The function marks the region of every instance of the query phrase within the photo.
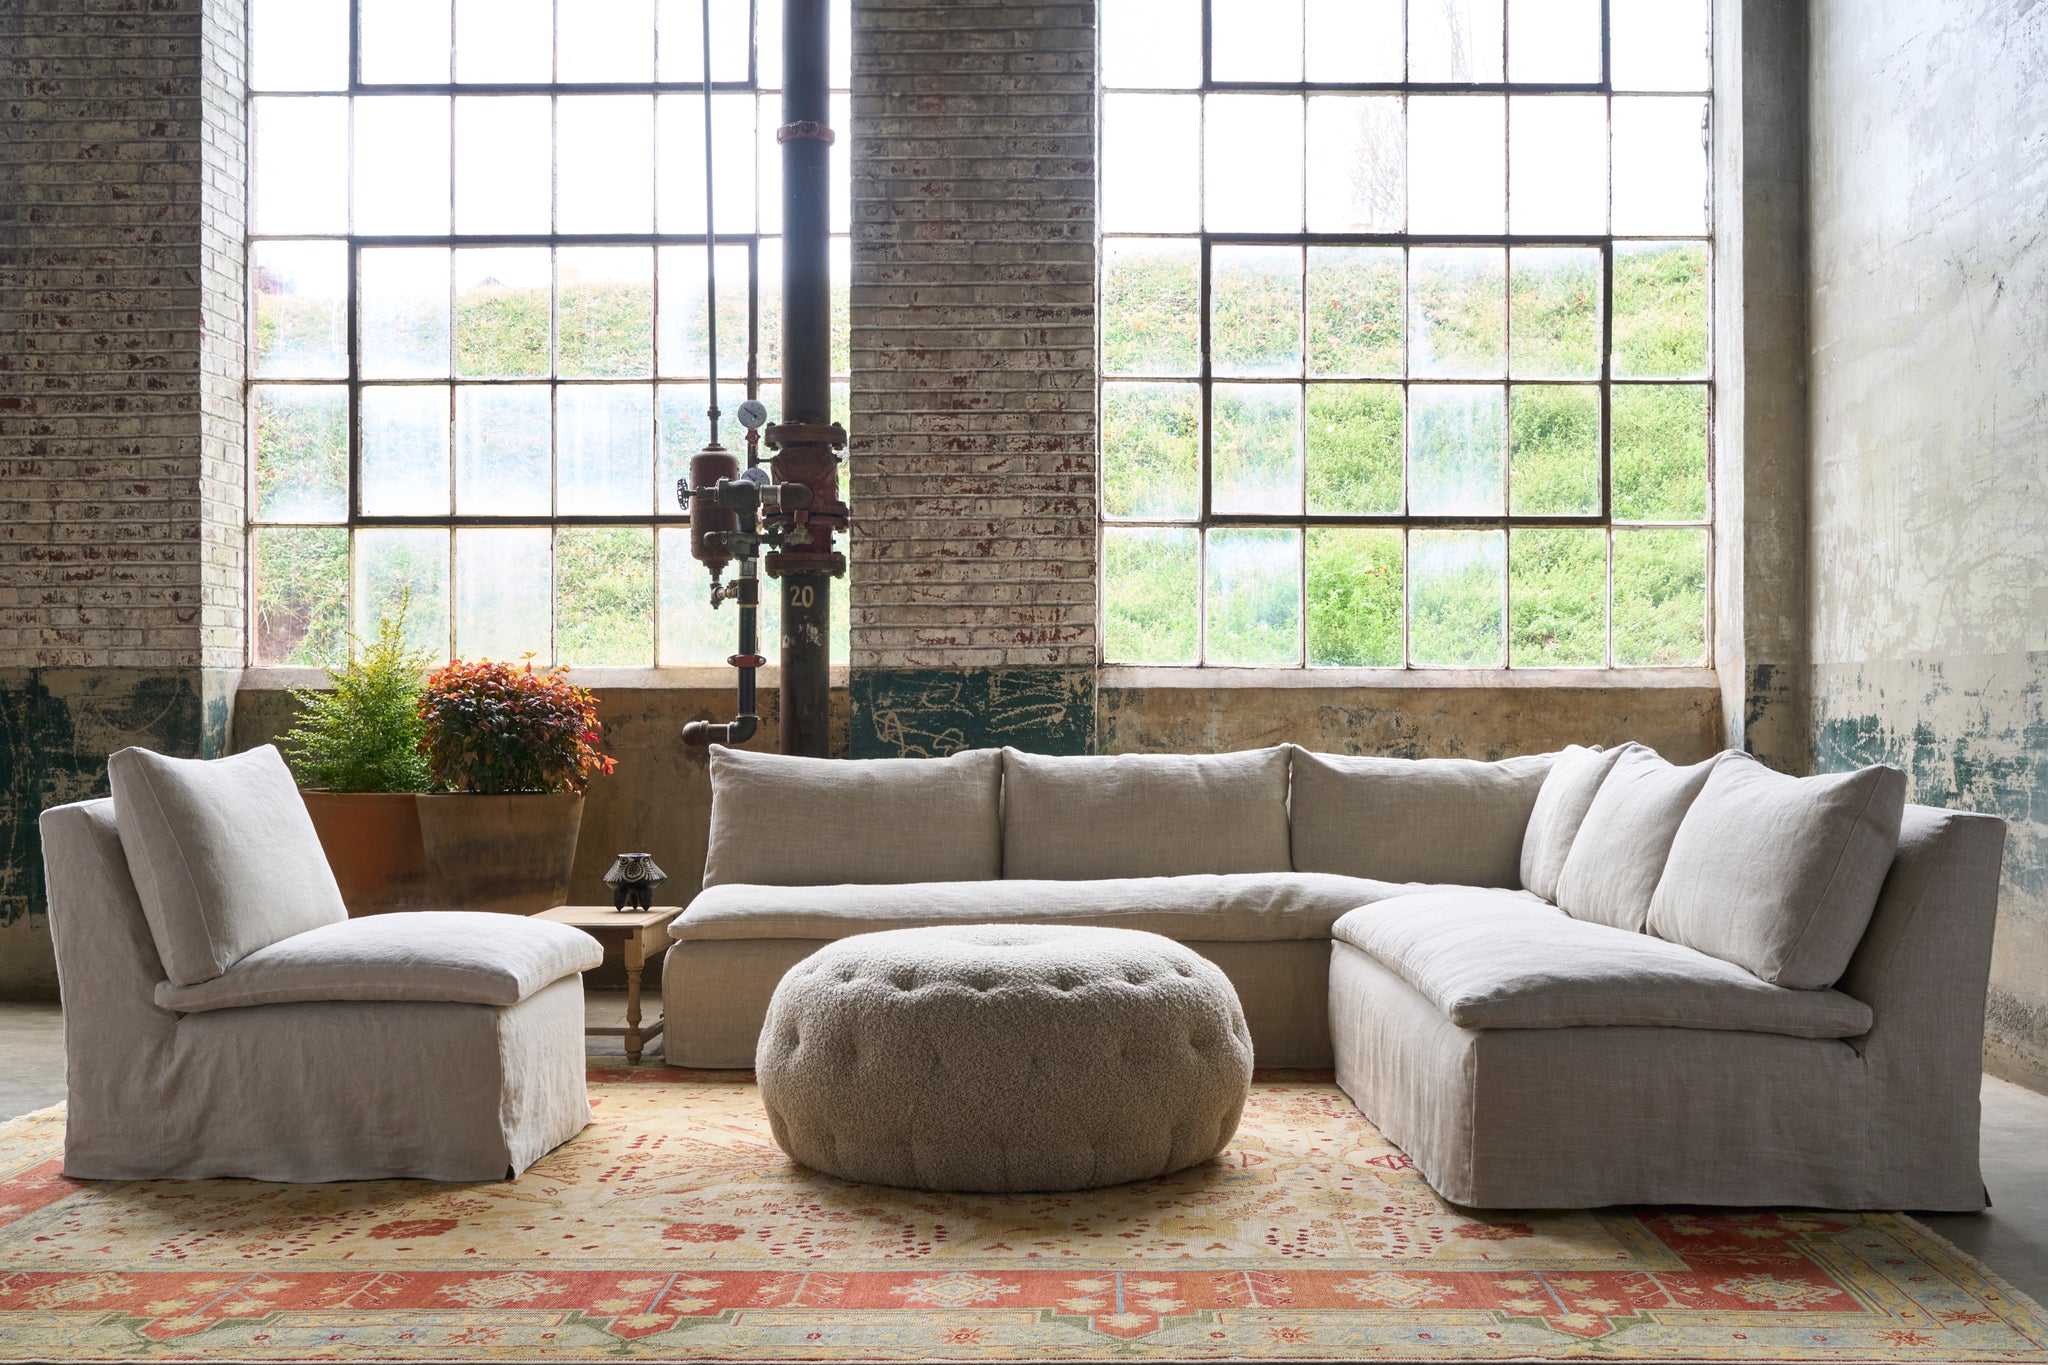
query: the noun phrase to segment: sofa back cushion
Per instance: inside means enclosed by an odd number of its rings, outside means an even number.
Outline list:
[[[1068,880],[1288,871],[1288,746],[1216,755],[1140,754],[1058,758],[1004,750],[1003,877],[1015,879]]]
[[[1643,745],[1622,746],[1577,830],[1558,881],[1555,903],[1573,917],[1639,933],[1645,926],[1651,902],[1681,822],[1707,780],[1718,758],[1685,767],[1674,766]]]
[[[1768,982],[1798,989],[1827,988],[1842,976],[1865,930],[1896,851],[1906,789],[1905,775],[1887,766],[1800,779],[1780,775],[1741,753],[1729,753],[1717,763],[1681,823],[1649,910],[1648,931],[1745,967]]]
[[[1519,855],[1521,885],[1546,899],[1555,901],[1562,870],[1575,837],[1603,781],[1622,750],[1604,750],[1573,745],[1560,752],[1545,777],[1527,823]]]
[[[794,886],[990,880],[1001,876],[1000,798],[1003,754],[993,749],[965,751],[944,759],[815,759],[713,746],[710,752],[712,803],[704,887],[736,883]]]
[[[133,747],[110,756],[108,766],[122,848],[168,981],[181,986],[212,980],[251,953],[295,935],[348,918],[341,894],[291,774],[276,748],[268,746],[217,760],[176,759]]]
[[[1327,873],[1398,883],[1417,882],[1512,888],[1520,886],[1519,864],[1525,829],[1555,755],[1546,754],[1489,762],[1458,759],[1418,760],[1321,754],[1296,749],[1291,807],[1293,865],[1297,871]]]

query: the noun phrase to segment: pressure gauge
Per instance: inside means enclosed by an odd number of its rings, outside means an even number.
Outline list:
[[[756,399],[749,398],[740,404],[736,413],[737,420],[745,428],[751,431],[759,428],[765,424],[768,418],[768,411],[765,404]]]

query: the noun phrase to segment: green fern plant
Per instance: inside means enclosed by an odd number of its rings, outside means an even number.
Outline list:
[[[301,708],[298,724],[282,737],[281,748],[300,786],[342,793],[416,793],[431,790],[432,782],[423,746],[424,726],[418,710],[429,654],[408,647],[403,633],[409,594],[380,623],[375,640],[366,645],[351,634],[349,660],[331,673],[332,690],[293,689],[292,696]]]

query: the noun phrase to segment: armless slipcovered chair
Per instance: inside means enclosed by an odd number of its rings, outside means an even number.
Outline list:
[[[114,797],[50,809],[40,818],[67,1047],[66,1176],[90,1179],[243,1177],[293,1182],[406,1177],[468,1181],[514,1176],[587,1124],[581,972],[602,960],[598,943],[580,930],[520,916],[427,911],[350,919],[285,763],[269,746],[220,761],[177,760],[130,748],[108,760]]]

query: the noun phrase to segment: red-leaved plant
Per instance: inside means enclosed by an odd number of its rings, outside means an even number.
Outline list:
[[[418,704],[426,730],[422,745],[437,789],[480,794],[584,792],[592,774],[612,774],[616,761],[598,749],[603,740],[594,695],[567,682],[563,666],[537,673],[529,661],[522,667],[489,660],[470,662],[455,660],[431,674]]]

